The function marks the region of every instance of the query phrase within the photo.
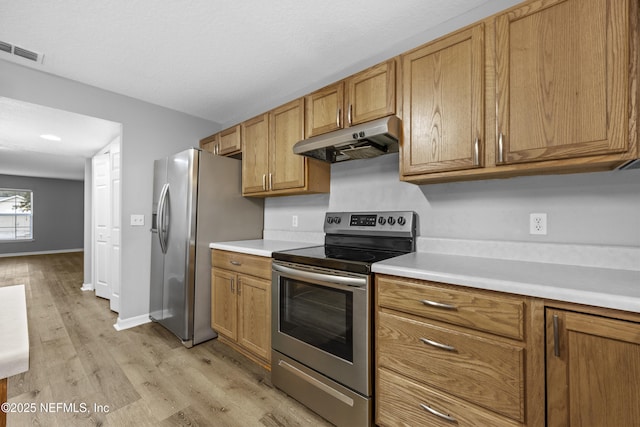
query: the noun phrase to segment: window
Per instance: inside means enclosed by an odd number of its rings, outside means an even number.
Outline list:
[[[0,188],[0,241],[8,241],[29,240],[33,239],[33,195],[31,190],[24,190],[6,189]]]

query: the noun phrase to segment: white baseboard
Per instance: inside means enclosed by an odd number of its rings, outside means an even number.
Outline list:
[[[148,314],[138,316],[126,319],[122,319],[118,316],[117,323],[113,325],[115,330],[120,331],[138,326],[147,323],[151,321]]]
[[[81,291],[85,292],[86,291],[94,291],[95,289],[93,285],[94,284],[88,283],[83,283],[82,288],[81,286]]]
[[[82,252],[85,250],[81,248],[79,249],[66,249],[62,250],[40,251],[29,252],[11,253],[6,253],[0,254],[0,257],[11,257],[26,256],[37,255],[56,254],[65,253]]]

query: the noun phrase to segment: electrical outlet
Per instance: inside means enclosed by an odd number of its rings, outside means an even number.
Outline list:
[[[532,235],[547,235],[547,213],[530,213],[530,228],[529,233]]]
[[[292,227],[297,228],[298,226],[298,216],[296,215],[292,215]]]
[[[130,225],[133,226],[144,226],[144,215],[136,214],[134,214],[130,216]]]

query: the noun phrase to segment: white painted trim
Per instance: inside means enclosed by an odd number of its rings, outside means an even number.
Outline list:
[[[144,324],[151,322],[148,314],[138,316],[126,319],[122,319],[118,316],[117,323],[113,325],[115,330],[120,331],[138,326]]]
[[[82,252],[84,251],[83,247],[78,249],[65,249],[61,250],[43,251],[28,252],[16,253],[12,253],[0,254],[0,258],[3,257],[9,257],[26,256],[35,255],[54,254],[65,253]]]
[[[82,288],[81,286],[81,291],[85,292],[86,291],[94,291],[94,287],[93,284],[89,283],[83,283]]]

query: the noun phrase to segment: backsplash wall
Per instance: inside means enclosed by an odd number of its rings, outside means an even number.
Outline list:
[[[511,257],[526,259],[540,257],[540,253],[532,255],[531,248],[544,252],[560,247],[566,251],[575,252],[575,247],[596,252],[595,257],[601,257],[599,249],[606,247],[613,257],[619,258],[621,250],[624,256],[623,267],[640,263],[640,235],[640,170],[602,172],[583,174],[538,176],[426,185],[419,186],[399,181],[398,153],[371,159],[332,164],[331,194],[268,198],[265,205],[265,238],[322,242],[322,227],[325,211],[412,210],[418,214],[419,251],[451,251],[452,243],[469,251],[472,246],[478,251],[486,251],[489,244],[498,252],[508,246]],[[529,235],[529,214],[535,212],[548,213],[548,234],[544,236]],[[298,228],[292,227],[292,215],[298,215]]]

